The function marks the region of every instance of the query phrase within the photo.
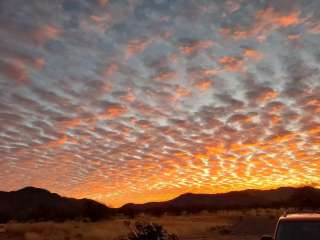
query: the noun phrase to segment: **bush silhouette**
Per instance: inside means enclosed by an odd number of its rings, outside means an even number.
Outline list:
[[[128,236],[120,238],[119,240],[179,240],[179,238],[174,234],[169,234],[161,225],[152,223],[148,223],[141,221],[135,223],[133,229],[131,229],[131,231],[128,235]]]

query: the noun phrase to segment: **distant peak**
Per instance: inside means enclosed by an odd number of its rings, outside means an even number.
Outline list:
[[[18,192],[41,192],[50,193],[48,190],[44,189],[31,186],[26,186],[28,187],[25,187],[17,191]]]
[[[184,193],[177,197],[188,197],[196,195],[194,193],[186,192],[188,193]]]

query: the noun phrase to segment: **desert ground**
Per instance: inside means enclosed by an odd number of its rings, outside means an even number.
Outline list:
[[[248,211],[222,211],[214,213],[203,212],[196,214],[184,214],[177,216],[164,215],[159,217],[141,215],[131,219],[121,216],[108,220],[97,222],[75,221],[69,221],[61,223],[51,222],[23,223],[18,223],[12,222],[0,225],[0,240],[73,240],[77,239],[84,240],[113,240],[127,235],[137,221],[152,222],[162,225],[167,232],[176,234],[182,240],[194,240],[198,239],[209,240],[254,240],[259,239],[262,234],[272,234],[274,230],[277,220],[283,211],[282,210],[260,209],[255,209]]]

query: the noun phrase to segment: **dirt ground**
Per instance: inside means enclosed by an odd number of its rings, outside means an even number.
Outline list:
[[[186,214],[179,216],[173,216],[165,215],[160,217],[140,216],[134,219],[128,219],[123,217],[119,217],[111,220],[92,223],[88,222],[72,221],[61,223],[48,222],[28,223],[11,223],[0,225],[0,239],[3,240],[89,240],[111,240],[119,238],[119,236],[125,236],[136,221],[142,221],[157,223],[161,225],[170,233],[174,233],[182,240],[194,240],[198,239],[209,240],[255,240],[260,239],[261,235],[273,233],[279,215],[279,211],[261,209],[263,210],[240,211],[242,212],[231,211],[227,211],[215,213],[209,213],[205,212],[198,214],[190,215]]]

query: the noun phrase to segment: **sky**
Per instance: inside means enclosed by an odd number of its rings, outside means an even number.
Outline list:
[[[269,189],[284,186],[298,186],[309,185],[320,188],[320,0],[225,0],[40,0],[1,0],[0,5],[0,190],[9,191],[28,186],[40,187],[70,197],[95,199],[115,208],[129,202],[137,203],[167,200],[186,192],[203,193],[217,193],[247,189]]]

